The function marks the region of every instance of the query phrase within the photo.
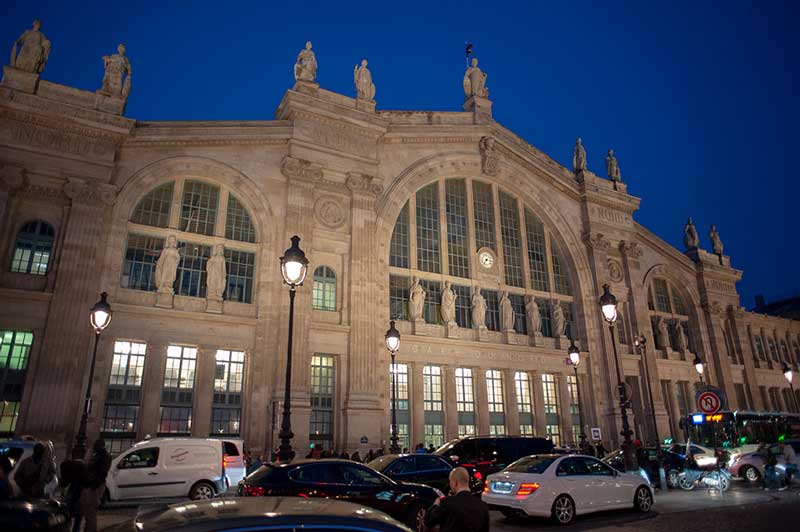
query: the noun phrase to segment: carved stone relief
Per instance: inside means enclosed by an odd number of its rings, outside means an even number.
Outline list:
[[[377,179],[373,176],[354,172],[347,173],[346,185],[352,192],[365,192],[374,195],[379,195],[383,190],[383,186],[375,181]]]
[[[345,210],[338,199],[329,196],[318,198],[314,207],[314,212],[317,219],[324,226],[334,229],[341,227],[345,223],[347,218]]]
[[[296,179],[317,182],[323,178],[323,172],[322,167],[318,165],[305,160],[300,159],[289,156],[285,156],[281,163],[281,172],[287,177],[291,179]]]
[[[497,175],[499,164],[499,155],[495,147],[496,140],[492,137],[486,136],[480,139],[479,146],[481,151],[482,161],[482,169],[483,173],[493,176]]]
[[[623,279],[623,274],[622,265],[617,260],[609,258],[607,261],[607,266],[609,278],[612,282],[621,282]]]

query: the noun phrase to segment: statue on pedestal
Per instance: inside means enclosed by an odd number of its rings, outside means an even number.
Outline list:
[[[303,50],[298,55],[294,69],[294,76],[296,81],[306,81],[314,83],[316,82],[317,67],[318,67],[315,55],[312,49],[312,43],[307,41]]]
[[[713,252],[717,255],[721,257],[723,255],[723,251],[724,247],[714,224],[712,224],[710,230],[709,237],[712,243]]]
[[[224,246],[218,243],[214,248],[214,253],[208,260],[206,264],[207,282],[207,298],[213,300],[221,300],[226,288],[226,280],[227,272],[224,253]]]
[[[573,159],[573,172],[577,174],[578,173],[587,170],[586,152],[582,144],[582,141],[580,137],[578,137],[575,144],[574,148]]]
[[[614,155],[614,150],[609,148],[607,157],[605,158],[606,168],[607,174],[609,179],[613,181],[621,181],[621,177],[618,162]]]
[[[15,42],[12,48],[10,59],[11,66],[23,71],[36,74],[40,74],[43,70],[48,59],[51,47],[51,43],[40,30],[42,24],[38,19],[33,21],[32,29],[26,30]]]
[[[693,224],[691,217],[689,217],[687,222],[684,228],[684,233],[685,233],[683,241],[686,248],[691,249],[697,248],[699,245],[699,238],[695,227]]]
[[[505,331],[513,331],[515,319],[513,308],[507,291],[503,291],[500,300],[500,310],[502,330]]]
[[[423,320],[423,310],[426,296],[426,292],[422,287],[417,277],[412,277],[412,283],[410,288],[409,305],[409,313],[410,321],[416,321]]]
[[[485,322],[486,308],[486,303],[484,297],[481,295],[479,287],[475,287],[473,290],[472,299],[472,316],[473,326],[477,329],[486,328]]]
[[[131,88],[132,69],[129,61],[125,54],[126,49],[123,44],[119,44],[117,48],[117,54],[103,56],[103,60],[105,69],[105,74],[102,83],[102,87],[98,92],[103,95],[127,99]],[[126,77],[123,84],[123,76]]]
[[[684,328],[685,324],[678,322],[676,326],[678,350],[686,352],[688,349],[688,339]]]
[[[155,282],[158,292],[173,294],[174,290],[173,287],[178,265],[181,259],[180,254],[177,248],[177,239],[173,234],[167,237],[165,246],[162,250],[156,264],[155,275]]]
[[[666,349],[670,347],[668,327],[665,318],[657,317],[657,325],[656,338],[657,346],[662,349]]]
[[[528,333],[532,335],[537,335],[541,333],[541,316],[539,307],[533,295],[527,295],[525,304],[526,312]]]
[[[447,324],[455,324],[455,305],[457,296],[451,287],[451,283],[449,281],[445,281],[441,299],[441,312],[442,320]]]
[[[566,323],[563,311],[560,302],[553,300],[551,303],[551,315],[552,331],[553,337],[558,338],[562,337],[565,333]]]
[[[489,94],[488,87],[486,87],[486,82],[487,74],[481,71],[479,67],[477,58],[473,58],[470,66],[465,72],[463,80],[463,86],[465,94],[465,99],[472,97],[488,98]]]
[[[376,93],[376,88],[372,80],[371,74],[367,66],[368,63],[366,59],[362,59],[360,67],[357,64],[354,68],[354,82],[357,92],[357,99],[364,100],[373,101]]]

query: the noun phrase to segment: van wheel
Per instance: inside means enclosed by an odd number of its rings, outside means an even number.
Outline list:
[[[557,524],[562,525],[568,525],[574,520],[575,514],[575,506],[573,501],[567,494],[563,494],[556,497],[552,507],[552,517]]]
[[[191,489],[189,493],[189,498],[192,500],[206,500],[214,498],[215,494],[214,488],[211,484],[207,482],[202,481],[195,484]]]

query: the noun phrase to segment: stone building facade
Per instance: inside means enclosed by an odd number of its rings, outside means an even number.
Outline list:
[[[575,377],[565,359],[570,337],[581,347],[579,379],[587,430],[599,426],[607,445],[616,443],[619,431],[614,350],[597,302],[605,283],[619,299],[618,360],[632,396],[631,424],[640,439],[652,438],[652,407],[660,435],[681,438],[678,417],[694,410],[695,354],[707,364],[707,379],[727,392],[730,409],[797,410],[781,368],[800,361],[800,322],[750,313],[741,308],[736,286],[742,275],[725,255],[691,245],[686,253],[674,248],[633,220],[640,201],[622,180],[599,177],[578,160],[575,170],[564,167],[492,119],[491,103],[478,71],[468,71],[462,112],[376,110],[373,84],[354,98],[319,88],[311,45],[295,69],[297,84],[286,92],[271,121],[141,122],[123,115],[127,93],[91,92],[39,79],[39,73],[6,65],[0,96],[0,432],[51,438],[63,452],[77,431],[94,341],[87,311],[105,290],[113,309],[113,320],[99,340],[88,437],[103,434],[116,451],[143,437],[156,434],[239,435],[255,453],[277,444],[286,357],[289,297],[279,272],[279,258],[295,233],[310,262],[308,280],[297,292],[293,354],[292,419],[295,449],[307,449],[310,442],[350,452],[389,445],[390,363],[382,338],[392,318],[403,336],[396,367],[401,444],[436,443],[467,433],[547,434],[563,445],[575,442],[579,429]],[[206,266],[217,245],[223,246],[226,266],[223,298],[209,296]],[[157,264],[172,236],[179,256],[177,270],[159,287]],[[441,309],[441,296],[452,289],[456,302]],[[407,300],[425,291],[419,310]],[[647,339],[643,350],[633,345],[638,334]]]

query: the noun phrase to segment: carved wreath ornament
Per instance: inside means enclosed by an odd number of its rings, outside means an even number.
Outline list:
[[[612,282],[621,282],[623,278],[623,274],[621,264],[617,261],[613,259],[609,259],[607,262],[607,266],[608,272],[609,277]]]
[[[346,218],[345,210],[337,199],[330,197],[323,197],[318,199],[314,207],[314,212],[317,219],[324,225],[330,228],[337,228],[345,224]]]

